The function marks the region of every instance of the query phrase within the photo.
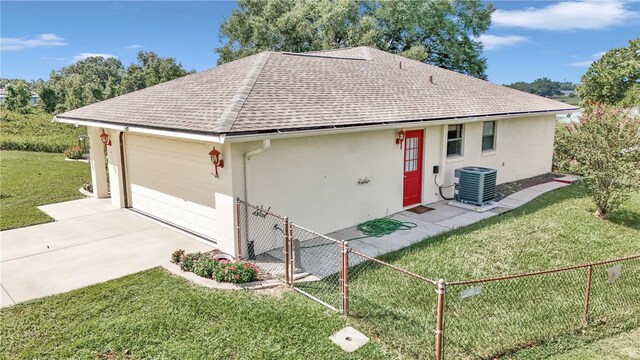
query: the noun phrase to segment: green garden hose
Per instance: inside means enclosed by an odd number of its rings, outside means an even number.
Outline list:
[[[417,227],[417,224],[412,222],[403,222],[398,220],[387,218],[380,218],[378,219],[370,220],[357,225],[357,229],[365,235],[363,236],[347,239],[344,241],[348,241],[372,237],[380,237],[391,234],[397,231],[410,230]]]
[[[365,235],[343,240],[347,242],[354,240],[363,239],[373,237],[382,237],[393,233],[397,231],[410,230],[417,227],[417,224],[412,222],[404,222],[393,219],[385,218],[380,218],[378,219],[370,220],[357,225],[357,229]],[[328,242],[323,243],[303,246],[300,248],[312,248],[324,246],[333,244]]]

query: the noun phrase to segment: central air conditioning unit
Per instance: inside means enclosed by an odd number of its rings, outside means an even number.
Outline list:
[[[470,204],[480,206],[491,203],[496,199],[496,188],[497,170],[488,168],[480,167],[470,166],[457,169],[455,169],[454,177],[455,191],[455,200],[464,204]]]

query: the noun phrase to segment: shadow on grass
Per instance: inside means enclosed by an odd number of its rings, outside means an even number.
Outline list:
[[[627,209],[621,209],[616,211],[615,211],[609,216],[608,221],[612,222],[612,223],[638,230],[640,230],[640,213],[634,212]]]
[[[510,211],[477,222],[470,225],[451,230],[435,236],[426,238],[423,240],[408,247],[389,253],[379,257],[382,260],[393,264],[393,263],[406,256],[406,254],[431,247],[443,242],[455,236],[471,232],[487,227],[491,226],[506,219],[513,219],[534,213],[561,202],[572,199],[578,199],[588,196],[585,187],[579,184],[574,185],[554,190],[544,194],[524,205]],[[629,221],[637,221],[630,218]]]

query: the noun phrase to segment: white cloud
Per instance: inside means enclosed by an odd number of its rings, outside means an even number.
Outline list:
[[[589,67],[592,63],[594,61],[590,60],[585,60],[587,61],[580,61],[569,63],[570,66],[577,67]]]
[[[588,67],[595,61],[596,61],[602,57],[606,52],[602,51],[603,52],[599,52],[592,55],[592,60],[590,60],[578,61],[569,63],[569,66],[578,67]]]
[[[115,55],[106,53],[82,53],[75,55],[73,58],[73,62],[81,61],[90,57],[101,57],[106,59],[107,58],[118,58]]]
[[[623,1],[565,1],[539,8],[530,7],[517,10],[496,10],[492,15],[492,24],[496,26],[549,30],[601,29],[620,24],[630,19],[639,17],[640,13],[626,8]]]
[[[501,47],[510,46],[528,41],[527,37],[512,35],[501,36],[495,35],[491,35],[483,34],[476,39],[483,43],[485,50],[493,50]]]
[[[0,50],[7,51],[18,51],[30,48],[32,48],[62,46],[67,45],[65,39],[53,33],[45,33],[28,37],[12,38],[0,38]]]
[[[134,45],[130,45],[125,48],[129,49],[137,49],[145,47],[143,45],[133,44]]]

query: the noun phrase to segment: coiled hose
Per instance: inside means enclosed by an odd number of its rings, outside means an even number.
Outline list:
[[[387,218],[380,218],[378,219],[370,220],[357,225],[357,229],[362,232],[365,236],[347,239],[347,241],[372,237],[380,237],[391,234],[397,231],[410,230],[417,227],[417,224],[412,222],[403,222],[398,220]]]

